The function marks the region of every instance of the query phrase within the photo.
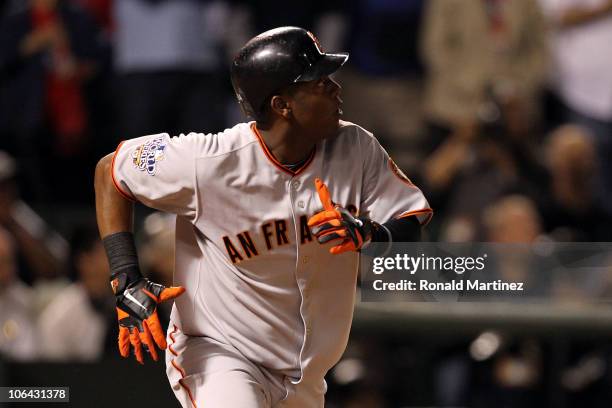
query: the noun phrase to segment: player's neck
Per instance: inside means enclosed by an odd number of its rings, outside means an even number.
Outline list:
[[[305,136],[296,135],[295,132],[291,132],[287,129],[273,127],[266,130],[259,129],[259,132],[268,149],[281,164],[294,164],[306,159],[310,155],[316,144],[312,140]]]

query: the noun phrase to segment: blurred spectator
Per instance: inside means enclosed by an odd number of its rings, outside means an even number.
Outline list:
[[[486,241],[499,244],[510,244],[492,246],[490,250],[494,252],[491,256],[486,270],[482,278],[487,279],[499,278],[506,282],[523,282],[525,286],[520,297],[509,293],[506,300],[511,302],[524,301],[528,297],[541,300],[548,294],[550,285],[550,276],[542,272],[540,267],[545,257],[541,257],[533,252],[531,244],[543,238],[541,216],[534,201],[527,197],[520,195],[509,195],[498,199],[484,210],[483,215],[484,236]]]
[[[612,36],[612,0],[539,0],[547,16],[551,26],[551,46],[554,59],[552,74],[552,88],[566,106],[565,122],[575,123],[586,128],[595,139],[602,179],[604,194],[602,202],[608,212],[612,214],[612,164],[610,160],[612,153],[612,54],[603,50],[609,49]]]
[[[22,3],[19,10],[9,14],[0,25],[0,128],[5,134],[3,138],[4,147],[15,151],[23,166],[31,194],[49,199],[47,188],[56,189],[57,199],[67,195],[59,192],[71,192],[66,187],[69,183],[59,183],[43,169],[54,167],[54,174],[62,174],[72,180],[81,176],[83,172],[74,172],[86,152],[89,120],[84,84],[94,75],[101,48],[95,25],[86,13],[61,0],[30,0]]]
[[[113,29],[112,12],[113,0],[69,0],[72,2],[79,5],[83,9],[88,11],[94,18],[98,25],[102,28],[106,35],[109,35]]]
[[[491,96],[501,102],[510,136],[524,136],[537,116],[537,102],[546,71],[546,53],[545,26],[536,0],[476,0],[467,2],[460,0],[429,0],[427,4],[423,25],[422,52],[427,68],[425,110],[431,125],[429,149],[433,148],[451,132],[474,133],[483,107]]]
[[[441,240],[457,241],[457,237],[449,237],[447,231],[457,234],[455,223],[462,226],[462,241],[477,240],[478,222],[482,209],[519,181],[519,169],[510,149],[505,148],[499,139],[481,137],[478,130],[464,130],[455,134],[443,143],[425,162],[422,167],[423,185],[427,192],[433,207],[438,212],[445,215],[444,219],[434,221],[433,228],[441,222],[447,221],[447,225],[442,225]]]
[[[612,241],[612,227],[609,215],[602,207],[598,199],[597,180],[599,176],[598,169],[596,165],[596,145],[585,129],[574,125],[565,125],[555,130],[551,135],[545,146],[546,163],[550,174],[550,182],[545,197],[545,201],[541,203],[545,227],[557,241]]]
[[[421,90],[421,82],[417,48],[418,29],[424,0],[396,0],[386,1],[358,0],[347,5],[348,29],[348,49],[350,56],[346,67],[338,75],[343,89],[342,94],[344,115],[347,120],[356,121],[373,132],[387,149],[395,149],[396,153],[394,157],[400,167],[408,170],[417,164],[419,159],[417,142],[422,127]]]
[[[609,135],[612,122],[612,97],[608,91],[612,88],[612,73],[610,69],[612,58],[609,53],[600,51],[609,48],[609,41],[612,35],[612,0],[539,0],[550,22],[551,45],[554,59],[552,76],[554,88],[570,110],[569,121],[573,118],[580,119],[578,124],[589,125],[590,130],[605,130],[598,127],[607,127],[607,135]],[[597,136],[606,136],[605,134],[597,132]]]
[[[423,25],[422,50],[428,73],[424,102],[429,128],[425,151],[431,153],[421,167],[423,183],[433,208],[440,214],[447,214],[447,224],[441,233],[447,239],[473,240],[478,238],[480,212],[500,196],[512,192],[527,194],[538,188],[545,173],[536,162],[536,138],[531,137],[538,115],[538,98],[544,78],[546,65],[545,29],[538,5],[532,0],[482,0],[467,2],[452,0],[433,0],[427,3]],[[434,234],[443,216],[432,224]]]
[[[542,233],[541,218],[534,202],[528,198],[523,196],[516,195],[502,198],[487,208],[484,213],[483,218],[483,222],[487,232],[486,237],[488,242],[507,243],[533,243]]]
[[[66,259],[68,248],[67,242],[57,233],[27,204],[21,199],[16,180],[17,165],[14,159],[4,152],[0,150],[0,224],[14,239],[20,266],[21,278],[30,283],[39,278],[55,278],[60,274],[61,266]]]
[[[51,360],[74,361],[94,361],[101,358],[106,347],[111,347],[114,354],[116,336],[113,335],[116,324],[114,316],[114,299],[108,285],[109,270],[103,246],[99,238],[96,227],[78,227],[71,240],[71,248],[70,267],[74,282],[60,291],[38,316],[38,324],[41,341],[41,358]]]
[[[192,131],[205,132],[220,130],[225,124],[225,103],[230,96],[230,87],[223,52],[223,28],[227,17],[225,1],[184,0],[122,0],[115,2],[114,17],[116,25],[115,67],[119,76],[118,118],[120,122],[120,133],[117,138],[126,139],[153,133],[166,132],[175,135]]]
[[[450,356],[441,360],[436,377],[437,399],[440,406],[455,406],[488,407],[498,405],[503,407],[540,406],[543,393],[541,381],[543,376],[542,345],[534,339],[524,336],[515,337],[503,332],[485,330],[475,337],[466,349],[456,349]],[[506,245],[489,246],[487,266],[482,275],[471,275],[484,281],[500,279],[506,282],[522,282],[526,286],[520,296],[500,293],[495,297],[508,303],[525,302],[526,297],[542,301],[550,284],[548,277],[538,271],[539,261],[529,246],[543,235],[541,219],[534,201],[525,196],[515,194],[499,197],[491,201],[481,212],[483,232],[481,238],[474,233],[468,240],[482,240]],[[466,294],[465,301],[491,301],[491,299],[478,298],[479,294]],[[481,295],[486,298],[492,295]]]
[[[15,244],[9,233],[0,227],[0,356],[17,360],[31,360],[36,358],[36,337],[31,304],[32,296],[31,289],[19,280],[17,272],[16,251]]]
[[[514,302],[524,302],[527,297],[542,300],[549,292],[551,277],[542,272],[543,258],[533,252],[531,244],[544,238],[541,217],[534,201],[527,197],[520,195],[509,195],[498,199],[484,210],[483,215],[484,237],[487,242],[511,245],[497,245],[491,247],[492,255],[485,273],[483,279],[499,278],[506,282],[522,282],[525,286],[520,297],[512,294],[507,294],[507,301]]]
[[[537,162],[533,148],[527,141],[504,138],[506,133],[504,129],[492,130],[482,126],[473,133],[467,131],[455,134],[446,141],[427,159],[422,168],[424,180],[424,184],[433,206],[438,212],[447,215],[441,219],[443,223],[440,240],[465,241],[479,240],[480,230],[480,218],[483,210],[499,198],[510,193],[537,195],[541,185],[546,179],[546,172]]]

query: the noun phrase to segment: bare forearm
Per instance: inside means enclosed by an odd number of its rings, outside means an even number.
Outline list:
[[[121,195],[114,186],[111,174],[112,154],[110,154],[101,159],[96,167],[95,178],[96,212],[98,226],[100,234],[102,238],[117,232],[132,231],[133,221],[133,203]]]

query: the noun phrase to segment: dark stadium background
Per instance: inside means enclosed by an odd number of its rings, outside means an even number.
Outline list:
[[[344,117],[373,132],[405,174],[426,193],[435,214],[426,231],[426,240],[456,242],[612,242],[612,172],[610,168],[612,137],[612,108],[605,112],[605,101],[595,104],[602,87],[612,100],[612,56],[601,37],[612,39],[612,2],[605,0],[562,2],[559,10],[548,0],[377,0],[296,2],[217,0],[2,0],[0,8],[0,386],[70,386],[71,407],[178,406],[166,379],[164,363],[140,365],[118,357],[113,299],[106,280],[106,262],[96,234],[92,175],[98,159],[114,150],[121,140],[153,133],[216,132],[243,120],[231,88],[227,67],[237,49],[254,34],[279,25],[297,25],[315,32],[326,51],[350,51],[350,60],[336,77],[343,87]],[[328,375],[327,407],[609,407],[612,403],[612,312],[606,300],[612,275],[596,285],[579,276],[558,285],[559,289],[536,305],[522,304],[358,303],[350,342],[343,360]],[[135,224],[143,270],[159,282],[172,282],[172,219],[139,206]],[[164,30],[147,22],[143,9],[175,29],[182,24],[163,11],[178,4],[194,10],[201,24],[185,25],[201,39],[167,44]],[[572,97],[592,76],[600,82],[586,99]],[[50,15],[57,19],[52,31],[45,28]]]

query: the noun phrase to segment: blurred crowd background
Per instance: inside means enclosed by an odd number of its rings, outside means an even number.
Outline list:
[[[326,51],[350,51],[350,61],[335,77],[343,86],[344,118],[373,132],[401,168],[425,192],[435,213],[426,233],[428,240],[455,242],[483,241],[508,243],[612,241],[612,0],[340,0],[293,2],[273,0],[1,0],[0,11],[0,359],[8,363],[0,371],[0,383],[15,383],[11,370],[27,380],[28,363],[115,364],[118,370],[132,370],[132,362],[117,362],[114,304],[107,282],[108,268],[95,226],[93,176],[96,160],[113,150],[121,140],[154,133],[216,132],[244,120],[230,86],[228,67],[235,52],[253,35],[280,25],[297,25],[315,32]],[[435,317],[406,331],[401,316],[375,335],[357,323],[347,356],[330,375],[329,406],[341,407],[462,406],[532,407],[609,406],[612,402],[611,330],[597,326],[606,315],[584,313],[576,327],[547,331],[546,312],[537,331],[508,326],[495,332],[496,323],[474,320],[466,330],[451,330]],[[138,208],[136,226],[143,269],[157,282],[168,284],[172,281],[172,217]],[[589,295],[567,290],[577,308],[589,303]],[[476,359],[478,347],[491,351]]]

